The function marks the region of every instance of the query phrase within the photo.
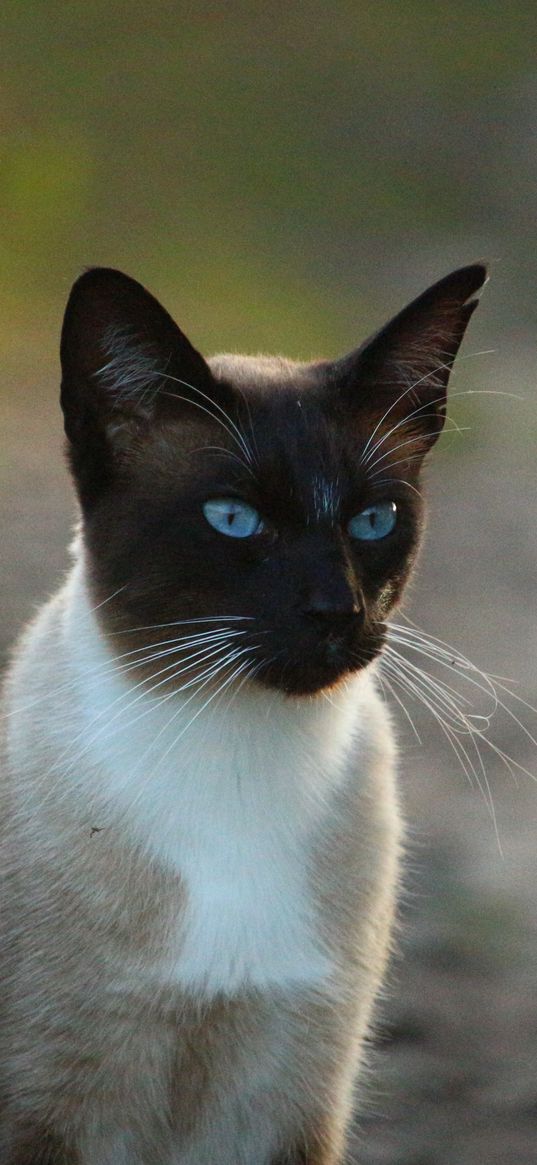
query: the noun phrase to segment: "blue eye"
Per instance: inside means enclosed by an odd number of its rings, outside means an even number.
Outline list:
[[[397,505],[391,501],[378,503],[368,507],[350,520],[347,529],[352,538],[364,541],[372,541],[382,539],[392,532],[397,522]]]
[[[227,498],[218,498],[206,502],[203,506],[203,512],[206,519],[211,526],[220,533],[235,538],[247,538],[262,531],[265,526],[259,514],[255,509],[244,502]]]

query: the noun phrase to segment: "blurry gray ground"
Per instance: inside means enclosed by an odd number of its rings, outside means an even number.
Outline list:
[[[369,1097],[359,1121],[356,1161],[368,1165],[533,1165],[537,1159],[537,1001],[536,982],[537,786],[522,774],[515,782],[491,756],[487,769],[494,796],[502,854],[482,796],[471,788],[438,730],[409,703],[424,743],[420,747],[400,714],[401,786],[409,828],[409,849],[399,948],[381,1011],[378,1040],[372,1054]],[[431,482],[431,514],[429,538],[409,610],[421,626],[448,641],[489,671],[518,679],[517,693],[535,705],[537,531],[532,445],[523,439],[529,415],[522,411],[500,414],[499,428],[474,435],[465,454],[438,457]],[[2,594],[1,649],[5,649],[34,605],[53,589],[66,562],[65,549],[72,509],[61,453],[59,412],[52,391],[44,401],[20,392],[11,398],[2,429],[8,458],[2,469]],[[493,739],[530,770],[537,773],[537,752],[507,718],[498,712]],[[514,708],[535,735],[537,715],[513,703]]]

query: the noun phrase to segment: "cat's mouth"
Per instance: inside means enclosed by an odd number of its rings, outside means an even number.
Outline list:
[[[311,695],[333,687],[346,677],[365,668],[379,655],[384,643],[384,630],[380,626],[376,633],[363,637],[356,643],[343,635],[329,635],[306,653],[288,646],[266,662],[260,665],[256,673],[256,681],[269,688],[279,690],[290,695]]]

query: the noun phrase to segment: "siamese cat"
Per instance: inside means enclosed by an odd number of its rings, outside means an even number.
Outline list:
[[[396,752],[390,720],[375,678],[390,613],[399,602],[415,560],[423,522],[420,469],[443,426],[449,373],[487,273],[475,264],[454,272],[430,288],[356,351],[341,359],[300,363],[278,357],[201,356],[155,299],[134,280],[112,269],[91,269],[75,283],[67,306],[61,344],[63,405],[68,454],[82,514],[71,572],[21,637],[6,680],[0,817],[2,868],[0,974],[0,1160],[3,1165],[335,1165],[342,1162],[364,1043],[390,946],[402,829],[394,778]]]

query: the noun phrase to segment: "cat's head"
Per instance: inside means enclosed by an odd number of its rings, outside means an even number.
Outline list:
[[[157,301],[133,279],[111,269],[90,270],[75,283],[67,306],[62,337],[62,403],[71,464],[81,502],[90,584],[103,630],[134,671],[149,680],[166,667],[160,684],[211,686],[223,679],[249,679],[297,695],[318,692],[368,664],[382,649],[385,619],[400,597],[415,557],[422,525],[421,467],[444,424],[448,376],[487,271],[480,264],[453,272],[419,297],[360,348],[340,360],[299,363],[280,358],[221,356],[205,361]]]

